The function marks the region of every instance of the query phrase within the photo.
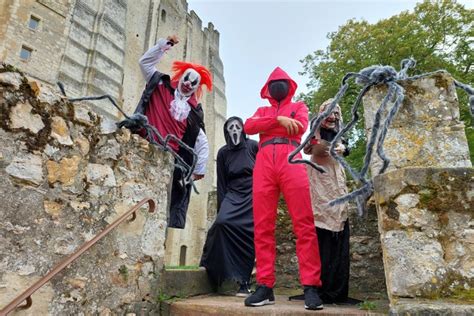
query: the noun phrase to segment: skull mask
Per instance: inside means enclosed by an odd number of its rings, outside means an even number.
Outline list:
[[[201,80],[201,76],[200,75],[196,70],[190,68],[186,70],[185,71],[181,77],[178,84],[178,90],[180,94],[186,97],[188,97],[192,95],[198,88]]]
[[[242,132],[243,128],[242,124],[239,120],[235,119],[234,119],[229,122],[228,123],[226,129],[230,137],[230,139],[233,145],[236,146],[240,144],[242,140]]]

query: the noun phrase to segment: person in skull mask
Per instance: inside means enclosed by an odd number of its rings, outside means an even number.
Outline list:
[[[288,159],[289,154],[298,146],[302,136],[308,125],[308,109],[303,102],[291,102],[298,85],[278,66],[270,75],[267,81],[261,90],[261,98],[269,100],[271,106],[260,107],[253,116],[246,120],[244,127],[245,132],[250,135],[259,133],[260,139],[259,144],[260,148],[255,162],[253,184],[254,233],[257,269],[257,281],[259,285],[254,293],[244,301],[246,306],[261,306],[267,304],[274,304],[273,287],[275,283],[274,266],[276,253],[275,244],[275,227],[278,200],[281,190],[286,201],[296,237],[296,250],[299,264],[300,280],[304,288],[306,309],[322,309],[323,306],[316,289],[321,286],[320,273],[320,261],[317,237],[314,228],[314,217],[312,212],[309,187],[309,182],[305,166],[298,164],[289,164]]]
[[[220,286],[224,280],[232,280],[241,284],[236,296],[246,296],[250,295],[249,283],[255,259],[253,233],[252,182],[253,169],[258,148],[257,142],[248,138],[243,130],[243,120],[238,117],[231,117],[224,123],[224,132],[226,143],[218,152],[217,159],[217,218],[208,232],[200,265],[206,268],[208,275],[215,286]]]
[[[327,173],[321,173],[308,165],[308,173],[310,181],[312,205],[315,218],[315,224],[318,238],[321,260],[321,271],[322,287],[320,291],[320,296],[324,303],[350,303],[358,300],[348,299],[349,269],[350,264],[349,253],[349,228],[347,207],[345,203],[332,206],[327,204],[332,200],[347,194],[346,177],[343,167],[329,154],[330,143],[343,127],[341,107],[337,104],[334,110],[322,123],[320,128],[316,130],[309,144],[304,148],[304,152],[311,155],[311,160],[326,169]],[[347,156],[349,152],[346,141],[343,140],[334,147],[337,154]],[[329,99],[320,106],[319,113],[323,113],[334,99]]]
[[[178,61],[174,61],[172,69],[174,73],[172,77],[158,71],[155,67],[166,51],[179,42],[175,35],[164,39],[159,39],[156,45],[150,48],[139,60],[140,67],[147,84],[135,112],[143,114],[147,117],[150,125],[154,126],[164,138],[169,134],[174,134],[197,153],[198,159],[194,170],[193,179],[198,180],[204,177],[209,151],[207,138],[205,132],[202,107],[197,101],[202,92],[202,86],[205,85],[210,92],[212,88],[212,81],[210,71],[203,66],[196,64]],[[173,174],[173,179],[169,212],[168,227],[177,228],[184,228],[191,190],[191,184],[183,186],[181,182],[183,171],[176,167]],[[178,146],[177,142],[171,140],[170,145],[183,159],[188,165],[192,164],[193,156],[183,148]],[[141,136],[145,136],[145,131],[140,131]],[[159,141],[155,135],[155,141]]]

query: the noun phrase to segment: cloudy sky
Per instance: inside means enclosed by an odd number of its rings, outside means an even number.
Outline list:
[[[329,0],[325,1],[311,0],[276,1],[218,0],[188,0],[189,9],[195,11],[203,21],[203,26],[211,21],[220,33],[220,56],[224,64],[224,73],[226,81],[227,117],[237,115],[245,119],[252,115],[258,107],[267,103],[259,97],[259,93],[269,74],[277,66],[283,68],[299,85],[297,93],[306,91],[305,85],[308,79],[297,74],[302,70],[302,64],[298,61],[317,49],[325,49],[329,43],[326,34],[335,31],[350,18],[363,19],[373,23],[406,10],[412,11],[417,1],[407,0]],[[474,0],[459,1],[471,8],[474,8]]]

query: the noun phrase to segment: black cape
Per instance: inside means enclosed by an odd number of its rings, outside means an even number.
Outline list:
[[[227,123],[234,119],[238,119],[243,124],[240,118],[232,117],[227,120],[224,126],[224,132],[227,144],[219,150],[217,158],[217,193],[218,211],[216,219],[208,232],[200,265],[205,267],[212,282],[218,286],[225,280],[233,280],[241,283],[249,281],[254,264],[255,257],[254,246],[252,194],[252,177],[258,145],[256,141],[248,139],[242,131],[241,143],[235,147],[232,143],[226,129]]]

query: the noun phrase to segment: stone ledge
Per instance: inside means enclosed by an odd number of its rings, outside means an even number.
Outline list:
[[[330,316],[337,315],[342,316],[371,315],[375,316],[382,315],[386,313],[361,310],[354,306],[345,306],[329,305],[325,306],[323,310],[317,311],[304,310],[304,303],[301,301],[288,301],[288,296],[276,295],[276,304],[253,308],[244,306],[244,299],[232,296],[214,296],[201,296],[180,301],[166,303],[167,306],[162,306],[162,315],[184,316],[213,315],[229,316],[264,315],[275,315],[288,316],[307,315]]]
[[[374,177],[374,186],[376,201],[379,204],[387,203],[391,198],[395,198],[398,194],[407,193],[403,191],[411,190],[416,188],[423,191],[424,196],[421,202],[428,202],[433,198],[441,198],[436,196],[429,196],[427,189],[431,189],[437,191],[464,192],[469,195],[469,185],[474,186],[474,168],[469,168],[461,167],[457,168],[415,167],[409,167],[392,171]],[[466,202],[468,202],[470,211],[474,209],[474,199],[467,196]],[[453,203],[457,200],[461,201],[460,197],[456,196],[454,200],[450,200],[450,207],[454,208]],[[428,204],[436,208],[441,205]],[[466,208],[463,204],[462,208]]]
[[[474,315],[474,305],[462,304],[458,304],[450,302],[440,301],[430,301],[430,302],[418,300],[411,300],[406,299],[402,300],[399,300],[396,307],[390,310],[390,315],[423,315],[430,316],[437,315],[435,316],[448,315]]]

